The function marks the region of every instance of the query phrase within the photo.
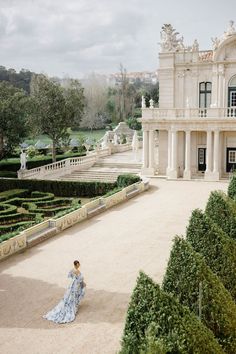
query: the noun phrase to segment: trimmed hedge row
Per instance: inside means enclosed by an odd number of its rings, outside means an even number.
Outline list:
[[[28,195],[29,193],[28,189],[12,189],[10,190],[6,190],[0,193],[0,202],[5,201],[10,198],[19,197],[24,197]]]
[[[210,217],[226,234],[232,238],[236,239],[236,209],[235,202],[230,198],[222,191],[215,191],[211,193],[207,203],[205,211],[206,215]]]
[[[4,215],[0,216],[0,225],[5,225],[18,223],[20,221],[34,221],[35,219],[36,214],[34,213],[14,213],[16,214]]]
[[[228,188],[228,196],[233,199],[236,200],[236,175],[234,174],[230,181]]]
[[[236,306],[230,294],[225,288],[220,280],[211,270],[207,265],[202,256],[195,251],[188,242],[176,236],[163,282],[163,289],[169,293],[171,293],[179,300],[181,304],[188,306],[192,312],[200,316],[202,321],[214,334],[225,351],[229,354],[236,354]]]
[[[17,206],[9,204],[0,204],[0,216],[2,215],[6,215],[16,213],[17,211]]]
[[[168,353],[192,353],[199,354],[206,353],[223,354],[223,350],[217,342],[212,332],[192,313],[187,308],[183,306],[172,296],[166,293],[145,274],[141,271],[135,288],[132,294],[127,314],[122,344],[121,354],[160,353],[164,351],[150,351],[150,346],[156,350],[163,350]]]
[[[22,221],[17,223],[16,223],[12,225],[6,225],[0,226],[0,235],[3,235],[10,232],[18,230],[19,232],[19,229],[22,230],[27,228],[33,225],[35,223],[31,221]],[[1,242],[5,241],[4,240],[3,236],[2,238],[1,236]],[[9,236],[8,240],[10,238]]]
[[[10,199],[5,202],[2,202],[2,204],[8,203],[9,204],[20,206],[24,203],[47,201],[53,200],[54,198],[54,194],[45,192],[46,193],[41,193],[39,194],[37,191],[36,193],[32,192],[30,196],[25,198],[16,198]],[[37,195],[41,195],[42,196],[37,197]]]
[[[231,294],[236,303],[236,278],[235,274],[236,268],[236,242],[226,234],[208,217],[199,209],[193,211],[187,229],[187,233],[186,240],[191,244],[195,251],[203,255],[207,264],[211,269],[220,279],[225,287]]]
[[[27,161],[27,169],[31,169],[42,166],[53,163],[52,162],[52,158],[50,156],[46,157],[44,156],[39,158],[30,160]],[[4,160],[0,161],[0,171],[15,172],[17,172],[20,168],[20,159],[17,161],[8,161]],[[81,153],[68,154],[62,155],[58,155],[56,156],[57,162],[63,160],[67,158],[70,158],[84,156],[87,154],[84,152]]]
[[[119,175],[117,179],[117,185],[119,188],[123,188],[130,185],[138,182],[142,180],[141,179],[138,175],[128,174],[121,174],[123,175]]]
[[[35,191],[48,192],[52,193],[57,196],[72,197],[90,197],[101,196],[105,194],[116,187],[117,185],[116,183],[96,182],[77,182],[67,181],[45,180],[35,180],[13,179],[1,179],[0,187],[0,191],[8,190],[12,189],[21,188],[27,188],[31,192]]]

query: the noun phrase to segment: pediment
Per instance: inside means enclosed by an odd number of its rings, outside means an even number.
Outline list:
[[[214,53],[213,60],[218,62],[227,61],[231,61],[229,62],[235,61],[236,63],[236,34],[231,36],[222,42]]]

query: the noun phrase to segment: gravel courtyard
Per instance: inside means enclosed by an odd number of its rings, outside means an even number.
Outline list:
[[[157,281],[161,281],[165,270],[174,234],[184,234],[191,212],[195,208],[204,208],[211,190],[226,190],[228,186],[227,182],[168,181],[161,179],[151,179],[148,191],[91,219],[66,230],[59,235],[23,253],[10,258],[0,264],[0,353],[5,354],[95,354],[118,353],[128,302],[138,274],[141,269]],[[75,258],[81,261],[81,269],[87,284],[87,293],[81,304],[77,318],[72,324],[58,325],[42,319],[43,315],[61,299],[68,284],[67,274]]]

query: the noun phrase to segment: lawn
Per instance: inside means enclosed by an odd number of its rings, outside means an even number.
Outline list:
[[[83,131],[71,131],[70,129],[70,138],[73,139],[84,137],[85,139],[90,138],[96,140],[96,141],[102,138],[107,130],[103,129],[102,130],[98,130],[88,131],[89,130]],[[47,135],[43,134],[44,135],[39,135],[34,138],[29,139],[25,139],[25,141],[24,142],[30,145],[33,145],[39,140],[46,144],[50,144],[51,142],[51,140]]]

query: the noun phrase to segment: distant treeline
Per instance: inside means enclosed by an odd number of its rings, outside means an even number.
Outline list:
[[[29,95],[30,91],[30,86],[31,78],[34,73],[30,71],[25,69],[21,69],[20,72],[17,73],[15,69],[11,68],[8,69],[3,66],[0,66],[0,82],[5,81],[9,82],[14,86],[18,88],[25,90]]]

